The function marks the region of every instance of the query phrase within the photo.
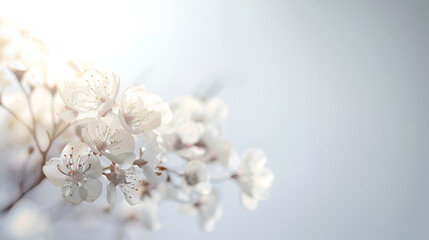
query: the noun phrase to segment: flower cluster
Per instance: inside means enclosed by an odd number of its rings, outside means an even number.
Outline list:
[[[124,207],[118,203],[125,202],[134,210],[127,212],[130,216],[138,213],[134,220],[141,221],[148,229],[157,230],[161,225],[157,217],[158,204],[164,200],[177,201],[185,214],[197,213],[202,230],[211,231],[222,213],[217,185],[225,181],[235,181],[241,188],[241,200],[244,206],[251,210],[255,209],[260,201],[268,198],[268,192],[273,180],[273,173],[265,167],[267,158],[261,149],[248,149],[241,158],[229,141],[223,137],[221,123],[228,114],[227,105],[218,97],[206,98],[190,96],[179,97],[169,103],[143,86],[128,86],[120,93],[120,77],[112,71],[96,65],[71,62],[53,64],[47,53],[37,48],[39,56],[32,62],[24,58],[23,48],[17,46],[27,37],[9,27],[6,23],[0,22],[0,106],[10,114],[6,122],[14,135],[21,127],[25,132],[25,139],[20,141],[29,149],[29,155],[35,158],[34,168],[39,167],[43,173],[35,182],[22,179],[20,195],[17,201],[46,178],[58,188],[62,198],[72,203],[95,202],[105,189],[105,201],[96,201],[111,209]],[[3,90],[15,80],[21,92],[7,92]],[[23,173],[27,172],[28,164],[23,164]]]

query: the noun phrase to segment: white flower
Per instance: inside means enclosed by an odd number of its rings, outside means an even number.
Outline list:
[[[165,158],[167,153],[167,150],[164,143],[163,139],[161,135],[155,131],[146,131],[141,135],[142,139],[145,144],[144,148],[141,149],[141,159],[147,162],[145,165],[149,166],[154,168],[164,161]]]
[[[170,104],[173,115],[173,119],[167,127],[161,128],[160,132],[167,136],[169,144],[170,142],[169,148],[173,150],[183,150],[188,149],[189,151],[181,151],[188,156],[190,151],[198,154],[205,154],[200,150],[194,149],[194,145],[200,140],[207,128],[217,128],[218,135],[220,135],[220,129],[217,124],[218,121],[226,117],[228,110],[226,104],[218,98],[203,99],[190,96],[184,96],[176,99]]]
[[[254,210],[258,205],[258,201],[262,200],[266,200],[269,196],[269,189],[272,184],[274,177],[273,172],[269,169],[265,168],[265,166],[267,159],[264,153],[261,149],[250,149],[245,152],[243,156],[243,163],[240,169],[237,174],[238,175],[237,179],[241,186],[243,191],[241,196],[242,202],[245,207],[250,210]]]
[[[129,133],[123,129],[114,128],[113,129],[114,125],[109,123],[109,119],[107,118],[100,120],[93,120],[88,123],[86,127],[82,128],[82,136],[84,140],[93,151],[96,154],[100,156],[103,155],[109,159],[113,162],[120,164],[125,168],[132,165],[132,164],[136,158],[135,154],[133,152],[135,148],[135,142],[133,136]],[[118,117],[112,113],[108,116],[111,117]]]
[[[100,196],[102,189],[102,185],[99,179],[102,173],[101,164],[97,157],[90,154],[90,149],[85,143],[79,142],[71,142],[64,147],[60,158],[54,158],[48,161],[43,168],[43,172],[50,181],[57,186],[61,187],[62,194],[63,198],[70,202],[77,203],[82,201],[93,202]]]
[[[145,146],[140,149],[140,154],[139,159],[134,163],[142,168],[145,176],[149,183],[154,185],[158,185],[166,181],[167,177],[167,173],[164,167],[158,166],[164,161],[167,151],[164,145],[162,137],[158,133],[154,131],[146,131],[141,135]]]
[[[226,104],[218,98],[211,98],[205,99],[188,96],[177,98],[171,105],[174,118],[170,124],[170,131],[165,133],[164,138],[168,149],[177,153],[184,158],[192,160],[197,158],[207,164],[219,163],[230,170],[237,170],[239,163],[239,159],[238,155],[233,149],[229,142],[222,138],[221,130],[218,121],[226,117],[228,110]]]
[[[0,239],[17,240],[44,240],[53,239],[52,223],[46,214],[42,214],[38,206],[33,202],[29,200],[25,199],[17,202],[13,207],[7,214],[3,221],[0,221]]]
[[[171,104],[171,108],[174,114],[174,117],[180,122],[185,122],[190,120],[197,122],[213,122],[224,119],[227,115],[228,111],[227,105],[220,99],[215,97],[213,98],[204,99],[191,96],[183,96],[175,99]]]
[[[70,122],[76,120],[74,119],[80,120],[88,118],[100,118],[110,111],[115,104],[115,100],[118,94],[119,86],[119,77],[111,71],[101,69],[93,67],[87,67],[79,68],[75,65],[71,63],[71,66],[76,70],[76,76],[70,80],[64,82],[64,86],[61,92],[61,95],[68,111],[59,114],[65,121]]]
[[[184,181],[183,182],[183,187],[186,192],[196,191],[196,192],[204,194],[208,194],[211,191],[212,187],[210,183],[210,178],[206,170],[205,165],[204,163],[198,160],[195,160],[191,161],[186,164],[183,176]]]
[[[105,174],[107,178],[110,182],[107,187],[107,200],[109,204],[113,207],[115,205],[117,196],[116,191],[116,187],[119,187],[122,192],[123,192],[125,200],[131,205],[134,205],[140,202],[140,197],[143,191],[142,184],[142,179],[138,176],[137,167],[133,166],[125,170],[120,169],[116,166],[111,165],[110,168],[111,173]]]
[[[240,164],[239,157],[236,151],[234,150],[229,142],[221,137],[220,130],[218,126],[214,124],[208,123],[204,125],[200,123],[201,124],[193,124],[200,127],[198,129],[199,135],[196,142],[194,137],[191,141],[185,141],[186,138],[182,136],[187,132],[180,128],[173,134],[164,136],[168,149],[177,153],[184,158],[192,160],[197,159],[201,160],[206,164],[220,164],[224,167],[230,170],[236,170]],[[196,129],[188,122],[186,124],[190,135],[196,135],[192,132]]]
[[[173,132],[162,136],[166,146],[169,151],[176,152],[181,156],[188,159],[193,159],[201,157],[205,153],[205,149],[197,145],[200,140],[202,133],[204,132],[203,125],[190,121],[186,121],[180,124],[178,123],[172,123],[176,125]],[[172,120],[176,121],[177,119]]]
[[[218,193],[215,191],[213,191],[208,194],[204,195],[203,193],[200,197],[197,203],[191,204],[183,204],[181,207],[182,212],[186,214],[190,215],[198,213],[199,217],[200,227],[205,231],[212,231],[216,222],[221,218],[222,214],[222,210],[219,201]]]
[[[134,134],[138,134],[148,130],[152,130],[170,122],[172,115],[168,104],[163,101],[158,95],[147,93],[146,89],[143,85],[136,87],[129,87],[125,89],[122,95],[121,100],[119,114],[123,127],[128,131]]]
[[[235,170],[239,167],[240,159],[236,151],[234,150],[229,142],[221,137],[220,131],[216,125],[210,124],[206,124],[204,134],[201,136],[200,141],[196,144],[204,149],[204,155],[198,158],[202,159],[206,164],[219,163],[225,167],[229,169]]]

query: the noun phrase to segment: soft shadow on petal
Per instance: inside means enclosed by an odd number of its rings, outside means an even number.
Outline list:
[[[102,167],[100,161],[97,157],[93,156],[90,156],[87,161],[87,166],[90,168],[85,172],[86,176],[93,178],[99,178],[102,174]]]
[[[62,191],[62,195],[64,199],[73,203],[79,203],[83,201],[82,197],[80,195],[79,186],[75,183],[70,182],[66,182],[66,184],[62,186],[61,191]]]
[[[130,152],[134,151],[135,147],[135,142],[134,138],[130,133],[125,130],[121,129],[116,132],[110,139],[110,141],[116,142],[115,141],[119,142],[113,146],[118,149],[108,150],[113,154],[122,153],[126,152]]]
[[[116,155],[105,152],[103,152],[103,155],[107,158],[113,162],[118,164],[122,166],[121,167],[122,169],[126,169],[130,167],[136,159],[136,155],[132,152],[123,153]]]
[[[102,191],[102,184],[100,181],[100,180],[92,178],[87,178],[87,180],[83,182],[82,181],[83,186],[87,191],[87,195],[85,200],[88,202],[92,202],[96,200],[100,195]]]

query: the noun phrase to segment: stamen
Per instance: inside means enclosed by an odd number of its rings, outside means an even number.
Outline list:
[[[64,171],[61,170],[59,164],[57,164],[57,169],[64,175],[68,176],[69,174],[64,172]]]

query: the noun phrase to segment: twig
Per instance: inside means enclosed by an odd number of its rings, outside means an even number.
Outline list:
[[[54,135],[53,139],[55,139],[65,132],[72,124],[70,123],[69,122],[66,126],[55,135]]]
[[[31,152],[30,155],[26,158],[21,171],[21,179],[19,184],[20,188],[20,192],[23,192],[24,190],[24,177],[26,169],[30,159],[31,159]]]
[[[2,209],[0,213],[4,213],[10,210],[14,205],[17,202],[26,194],[39,184],[42,182],[45,177],[43,173],[41,172],[40,171],[40,175],[35,182],[34,182],[25,190],[13,201],[3,209]],[[42,166],[43,168],[43,165]]]
[[[183,176],[184,175],[174,170],[166,168],[166,171],[169,173],[173,173],[179,176]]]
[[[25,126],[30,132],[31,134],[31,128],[22,120],[9,108],[8,107],[1,103],[0,106],[6,111],[19,122]]]
[[[53,143],[60,135],[66,131],[71,124],[67,124],[64,128],[57,133],[57,129],[61,122],[57,123],[53,123],[54,125],[52,137],[49,137],[49,143],[46,149],[43,151],[36,136],[36,120],[29,95],[25,90],[20,79],[19,80],[17,75],[17,80],[20,87],[27,100],[32,121],[32,128],[19,119],[15,113],[10,109],[2,104],[0,105],[15,118],[20,122],[24,124],[29,131],[33,138],[35,143],[38,150],[42,156],[42,161],[40,165],[40,175],[29,187],[24,190],[24,181],[23,176],[21,180],[20,187],[21,192],[19,196],[7,206],[0,212],[3,213],[10,210],[16,202],[17,202],[23,197],[30,191],[38,185],[44,180],[45,176],[43,173],[43,167],[47,161],[48,153],[51,148]],[[25,164],[22,171],[26,171],[25,170],[27,164]],[[55,110],[52,107],[51,110]]]
[[[236,172],[235,173],[214,179],[211,179],[211,183],[220,183],[233,179],[237,179],[238,177],[238,176]]]

